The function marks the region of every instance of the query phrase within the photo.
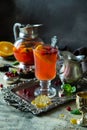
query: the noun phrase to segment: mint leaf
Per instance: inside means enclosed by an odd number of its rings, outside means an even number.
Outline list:
[[[71,114],[81,115],[80,114],[82,113],[77,109],[73,110],[72,109]]]

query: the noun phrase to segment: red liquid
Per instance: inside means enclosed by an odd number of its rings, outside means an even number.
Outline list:
[[[38,47],[35,49],[34,50],[35,66],[35,73],[36,77],[40,80],[51,80],[55,78],[56,74],[56,68],[57,54],[57,49],[52,47],[47,46],[45,47],[41,45],[41,47]]]
[[[33,48],[32,50],[33,47],[43,43],[39,42],[37,43],[35,42],[31,43],[33,44],[27,43],[29,44],[21,44],[21,45],[16,47],[15,45],[13,49],[13,50],[15,58],[18,60],[16,61],[23,62],[24,64],[33,65],[34,65],[34,61],[33,52]],[[29,46],[29,47],[28,48],[28,46]]]

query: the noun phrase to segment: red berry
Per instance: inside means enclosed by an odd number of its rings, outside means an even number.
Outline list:
[[[46,46],[43,48],[49,51],[52,49],[50,46]]]
[[[3,84],[0,84],[0,88],[3,88]]]
[[[18,76],[18,73],[17,72],[13,73],[15,72],[7,72],[4,74],[8,77],[14,77]]]
[[[26,96],[27,91],[25,88],[23,91],[23,92]]]
[[[65,96],[63,92],[61,95],[61,97],[64,97]]]
[[[47,53],[44,49],[42,52],[41,50],[41,55],[46,55]]]
[[[28,98],[30,95],[29,91],[28,90],[26,94]]]
[[[61,81],[59,79],[55,81],[54,84],[56,86],[60,85],[61,83]]]
[[[51,52],[52,54],[56,54],[57,52],[58,51],[54,48],[52,48]]]
[[[71,111],[71,107],[69,105],[66,109],[66,110]]]
[[[22,67],[21,69],[20,67],[18,71],[20,72],[18,73],[20,73],[24,72],[23,71]]]

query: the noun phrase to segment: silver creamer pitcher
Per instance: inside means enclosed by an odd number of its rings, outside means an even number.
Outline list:
[[[81,66],[80,61],[78,61],[77,57],[70,52],[66,51],[62,51],[64,52],[60,52],[61,58],[60,59],[62,60],[59,60],[63,62],[59,62],[59,64],[60,66],[58,71],[60,79],[61,79],[62,83],[66,82],[67,83],[71,83],[75,82],[82,77],[82,70]]]

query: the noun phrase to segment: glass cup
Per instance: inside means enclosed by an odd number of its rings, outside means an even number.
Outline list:
[[[35,75],[38,80],[40,80],[40,87],[36,89],[34,94],[36,95],[34,96],[37,96],[41,94],[46,95],[49,97],[54,97],[56,94],[56,89],[52,87],[51,86],[51,80],[53,80],[56,76],[56,65],[58,58],[58,49],[54,47],[53,47],[50,45],[40,45],[38,46],[34,49],[33,50],[34,55],[35,71]]]
[[[82,114],[82,115],[81,119],[79,119],[77,120],[77,124],[81,125],[82,126],[87,126],[87,91],[81,91],[83,92],[78,92],[76,95],[76,103],[77,107],[80,111]]]

